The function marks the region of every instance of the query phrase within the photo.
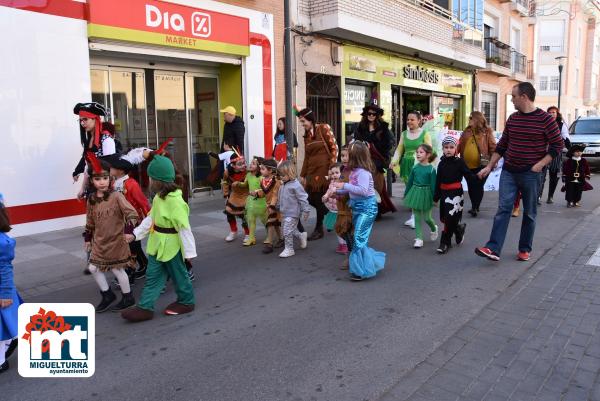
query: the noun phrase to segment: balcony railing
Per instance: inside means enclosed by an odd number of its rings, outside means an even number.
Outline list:
[[[486,62],[498,65],[502,67],[511,68],[511,54],[512,50],[510,46],[493,38],[485,38],[484,40],[485,46]]]
[[[513,49],[512,52],[512,68],[513,73],[518,74],[525,74],[526,72],[527,59],[526,56],[518,52]]]

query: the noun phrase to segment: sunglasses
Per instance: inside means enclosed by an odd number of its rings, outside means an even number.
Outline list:
[[[367,115],[370,116],[377,116],[377,113],[372,112],[368,112]]]

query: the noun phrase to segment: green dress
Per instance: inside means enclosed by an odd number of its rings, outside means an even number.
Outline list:
[[[416,162],[415,154],[417,149],[421,144],[425,143],[426,131],[422,130],[419,136],[415,139],[409,139],[408,134],[408,130],[404,130],[402,134],[403,138],[403,142],[404,152],[401,156],[400,171],[400,176],[402,180],[406,183],[414,166]]]
[[[435,193],[436,179],[436,170],[431,164],[427,165],[416,164],[412,169],[410,176],[406,185],[404,202],[405,206],[417,211],[427,211],[433,208],[433,194]]]
[[[266,224],[267,214],[267,207],[265,197],[259,198],[248,194],[245,207],[246,213],[246,218],[250,231],[249,236],[251,240],[255,239],[256,225],[256,221],[257,217],[263,224]],[[245,181],[242,185],[247,186],[250,193],[261,189],[261,177],[251,173],[247,173]]]

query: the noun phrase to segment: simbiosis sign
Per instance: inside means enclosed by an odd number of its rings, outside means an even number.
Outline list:
[[[249,55],[249,20],[245,18],[176,4],[153,0],[88,0],[89,6],[89,22],[88,31],[90,38],[101,38],[153,44],[165,46],[186,48],[241,55]]]
[[[440,77],[439,73],[437,71],[424,68],[420,66],[413,66],[409,64],[403,67],[403,75],[405,79],[409,79],[421,81],[427,83],[432,83],[436,84],[439,83]]]

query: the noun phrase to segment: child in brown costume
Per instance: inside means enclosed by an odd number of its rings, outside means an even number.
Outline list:
[[[85,235],[85,249],[90,252],[89,269],[100,289],[102,297],[101,301],[96,307],[96,313],[106,312],[116,297],[109,286],[104,272],[111,271],[118,280],[122,294],[122,300],[111,309],[115,311],[119,311],[131,306],[135,303],[125,269],[131,267],[133,263],[128,243],[125,238],[125,234],[131,234],[138,218],[137,212],[126,200],[123,194],[112,191],[112,180],[109,173],[110,167],[107,163],[99,161],[92,152],[88,152],[87,157],[92,167],[89,173],[90,181],[90,187],[95,189],[88,199]]]
[[[345,270],[349,268],[349,254],[352,249],[353,238],[352,215],[352,210],[348,204],[349,198],[349,194],[338,195],[337,200],[337,209],[338,209],[336,222],[334,227],[337,235],[346,241],[348,252],[342,265],[341,269]],[[349,182],[350,169],[348,169],[349,153],[348,144],[341,148],[341,155],[340,155],[342,164],[340,180],[345,183]]]
[[[228,243],[234,241],[237,236],[238,232],[236,217],[242,219],[242,225],[245,235],[244,241],[249,240],[249,229],[245,217],[245,211],[246,199],[249,193],[247,187],[232,184],[235,182],[243,183],[246,178],[247,171],[244,157],[237,153],[231,156],[230,164],[224,173],[223,179],[221,183],[224,198],[226,199],[226,203],[224,213],[227,217],[230,228],[230,232],[225,239]]]
[[[281,182],[277,175],[277,162],[273,159],[263,160],[261,167],[261,187],[256,194],[259,197],[265,197],[267,205],[267,222],[266,224],[268,235],[263,251],[264,254],[272,253],[274,247],[282,246],[281,225],[281,216],[276,207],[278,200],[278,195]]]

